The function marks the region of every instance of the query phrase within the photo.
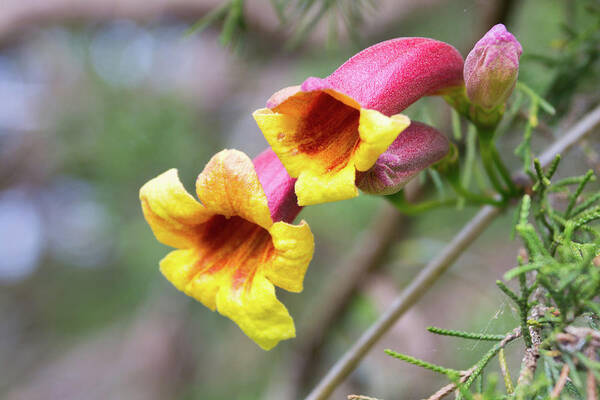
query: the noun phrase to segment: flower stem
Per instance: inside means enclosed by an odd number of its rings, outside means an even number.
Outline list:
[[[492,142],[491,147],[491,154],[493,158],[496,167],[507,186],[508,186],[510,194],[514,196],[518,194],[519,192],[511,177],[511,175],[508,169],[505,165],[501,158],[496,146]]]
[[[490,182],[496,191],[506,198],[510,196],[510,191],[505,189],[500,182],[496,173],[496,167],[494,157],[494,149],[495,147],[492,140],[493,138],[493,132],[485,131],[478,128],[478,132],[480,147],[480,153],[483,165]],[[509,173],[508,176],[510,178]]]
[[[503,347],[498,354],[501,371],[504,381],[507,393],[507,394],[511,395],[514,391],[514,386],[510,374],[508,366],[505,355]]]
[[[493,198],[486,196],[473,193],[464,188],[460,182],[451,180],[451,184],[453,188],[459,195],[463,197],[467,200],[477,204],[487,204],[495,206],[501,206],[505,205],[505,202],[501,200],[497,200]]]
[[[395,194],[383,196],[389,201],[403,214],[408,215],[415,215],[441,207],[453,205],[457,203],[457,198],[450,198],[438,200],[425,201],[415,204],[406,201],[403,191],[401,191]]]

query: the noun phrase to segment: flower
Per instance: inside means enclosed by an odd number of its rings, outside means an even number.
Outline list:
[[[366,171],[373,166],[377,159],[409,124],[408,118],[398,113],[423,96],[437,94],[448,88],[462,85],[463,60],[457,50],[445,43],[425,38],[399,38],[380,43],[361,51],[341,66],[327,78],[308,78],[302,85],[286,88],[274,94],[267,103],[267,108],[257,110],[253,115],[265,137],[291,176],[298,178],[295,188],[299,204],[306,205],[352,198],[358,194],[355,182],[356,171]]]
[[[517,80],[519,65],[519,59],[522,53],[522,46],[512,34],[508,32],[503,24],[498,24],[493,27],[478,41],[465,60],[464,69],[464,77],[467,94],[471,102],[487,110],[493,109],[504,104],[514,89]]]
[[[268,149],[252,162],[244,153],[234,150],[223,150],[212,157],[196,180],[197,201],[186,191],[178,177],[177,170],[171,169],[146,183],[140,190],[140,199],[144,215],[159,242],[177,248],[160,261],[160,271],[176,288],[236,322],[243,332],[265,350],[272,349],[279,341],[295,337],[294,323],[284,305],[276,298],[274,285],[293,292],[302,292],[304,275],[313,254],[314,242],[309,226],[303,221],[298,225],[290,224],[300,211],[293,189],[294,180],[290,178],[274,153]]]
[[[413,121],[410,125],[377,160],[374,166],[367,171],[357,173],[356,182],[358,188],[367,193],[381,195],[389,195],[398,192],[405,184],[422,170],[441,160],[449,153],[449,142],[445,135],[433,128],[425,124]]]

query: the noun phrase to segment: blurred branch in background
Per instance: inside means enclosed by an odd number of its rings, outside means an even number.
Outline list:
[[[385,13],[390,14],[389,1],[375,0],[270,0],[272,7],[280,22],[279,31],[286,32],[287,40],[286,48],[290,50],[295,49],[317,30],[326,41],[329,46],[347,38],[358,44],[364,44],[364,33],[369,33],[368,24],[377,15],[380,22]],[[190,29],[190,33],[199,32],[214,23],[222,21],[221,43],[229,44],[235,40],[237,35],[241,35],[246,28],[244,5],[252,2],[241,0],[228,0],[203,17]],[[492,26],[498,23],[506,23],[513,11],[515,4],[515,0],[497,0],[480,3],[478,11],[482,16],[476,37],[480,37],[484,33]],[[417,6],[416,2],[393,2],[399,5],[398,10],[406,12]],[[419,2],[420,6],[426,8],[435,2]],[[385,25],[379,25],[377,29],[386,30]],[[398,23],[398,17],[393,21]]]
[[[359,236],[348,255],[329,274],[330,283],[325,286],[327,288],[317,300],[310,309],[316,310],[304,322],[304,334],[298,341],[296,348],[296,359],[290,366],[295,375],[292,381],[296,389],[290,398],[297,398],[303,392],[302,388],[309,387],[317,372],[321,354],[329,332],[345,314],[357,290],[368,274],[376,269],[382,264],[392,245],[398,241],[400,235],[404,235],[409,228],[408,220],[389,204],[382,204],[378,213],[374,218],[373,223]]]
[[[294,399],[302,396],[311,383],[319,369],[320,357],[328,335],[333,327],[344,317],[354,296],[368,274],[380,266],[394,243],[398,240],[398,236],[409,227],[405,218],[392,206],[384,203],[370,226],[362,232],[351,247],[351,251],[329,274],[329,283],[324,285],[327,289],[306,308],[314,311],[300,322],[299,336],[291,352],[287,354],[283,373],[274,377],[267,395],[269,399]]]
[[[79,343],[57,359],[40,365],[28,378],[9,392],[5,398],[9,400],[76,399],[96,400],[111,398],[143,399],[145,400],[175,398],[179,395],[183,383],[193,377],[195,366],[195,360],[186,348],[191,345],[186,318],[187,309],[157,295],[141,309],[136,319],[130,322],[120,322]]]
[[[481,8],[480,14],[482,15],[479,31],[479,35],[475,38],[480,38],[484,33],[488,31],[491,26],[501,23],[506,25],[511,17],[515,13],[515,9],[518,2],[514,0],[497,0],[495,1],[481,2],[480,6]]]
[[[264,35],[271,42],[288,42],[288,46],[295,47],[305,41],[328,42],[332,44],[339,40],[348,38],[361,42],[365,38],[379,35],[394,28],[405,17],[417,10],[428,8],[449,0],[400,1],[390,0],[346,0],[342,2],[327,0],[247,0],[243,1],[201,0],[40,0],[33,1],[3,0],[0,16],[0,44],[27,30],[54,23],[105,21],[124,18],[139,21],[154,21],[158,18],[173,17],[197,23],[190,31],[202,29],[214,23],[222,24],[222,42],[228,43],[246,27],[248,32]]]
[[[387,13],[390,16],[389,1],[365,0],[340,0],[336,1],[328,0],[270,0],[272,7],[280,22],[278,31],[287,37],[286,49],[291,51],[299,46],[317,31],[330,46],[348,38],[357,44],[364,44],[365,33],[374,34],[368,30],[368,22],[375,19],[377,13],[380,18]],[[188,33],[198,33],[211,25],[222,22],[221,41],[224,45],[231,44],[238,39],[247,28],[244,7],[250,1],[238,0],[229,0],[214,8],[191,27]],[[497,0],[480,4],[478,12],[482,15],[476,37],[480,37],[484,33],[492,26],[498,23],[506,23],[514,8],[515,0]],[[409,12],[416,6],[416,2],[394,2],[400,3],[397,11]],[[419,2],[420,6],[425,8],[432,5],[425,2]],[[384,25],[378,25],[377,29],[381,31],[388,30]],[[396,18],[393,22],[398,23],[400,18]]]
[[[99,21],[125,18],[150,21],[162,16],[168,16],[188,18],[194,15],[203,15],[213,8],[219,6],[220,0],[88,0],[84,1],[76,0],[35,0],[31,1],[3,0],[0,16],[0,42],[29,28],[54,23],[63,23],[69,21]]]

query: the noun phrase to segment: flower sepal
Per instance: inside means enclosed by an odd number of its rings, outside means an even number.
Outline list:
[[[505,111],[505,104],[503,103],[491,109],[485,109],[474,103],[469,99],[466,92],[466,88],[464,86],[460,87],[456,87],[446,91],[446,92],[443,96],[444,100],[460,114],[478,127],[478,131],[490,132],[494,132],[497,126],[501,121]]]
[[[400,190],[421,171],[445,158],[449,151],[449,142],[444,134],[425,124],[413,121],[409,127],[400,135],[384,153],[380,155],[373,167],[364,172],[358,172],[356,178],[356,184],[363,191],[370,194],[383,195],[394,194]]]

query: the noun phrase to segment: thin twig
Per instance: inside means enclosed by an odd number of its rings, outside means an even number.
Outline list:
[[[499,362],[501,371],[504,381],[507,393],[507,394],[511,394],[514,392],[514,388],[509,370],[505,355],[504,349],[501,349],[498,354]]]
[[[563,152],[581,139],[597,125],[600,123],[600,106],[598,106],[587,114],[564,135],[558,140],[539,157],[540,163],[544,166],[548,166],[555,156]]]
[[[567,381],[568,376],[570,369],[569,370],[569,365],[565,363],[562,368],[559,378],[557,382],[551,393],[550,399],[558,399]]]
[[[355,343],[336,363],[312,392],[308,395],[307,400],[326,400],[335,389],[354,369],[360,361],[380,338],[389,330],[406,311],[410,309],[452,264],[469,245],[473,243],[500,213],[501,209],[490,206],[484,206],[472,220],[468,222],[452,241],[421,271],[409,285],[393,302],[389,308]],[[600,122],[600,105],[583,118],[538,158],[542,166],[548,166],[557,154],[564,152],[588,133]]]
[[[531,384],[534,378],[540,354],[539,347],[541,344],[541,337],[539,332],[539,328],[533,325],[529,325],[529,331],[531,338],[531,346],[525,349],[525,353],[522,360],[521,370],[517,382],[517,386],[515,390],[518,399],[519,398],[519,394]],[[542,310],[542,306],[537,306],[532,309],[531,316],[532,320],[538,320],[544,313]],[[537,296],[541,295],[539,290],[535,292]]]
[[[440,400],[444,397],[452,392],[457,389],[457,385],[454,383],[450,383],[441,388],[437,392],[430,396],[427,400]],[[521,336],[521,328],[517,327],[512,331],[505,336],[504,338],[498,345],[499,350],[501,350],[509,343]],[[462,372],[459,382],[464,384],[473,374],[481,371],[480,365],[476,365],[467,370]]]
[[[293,391],[298,392],[300,388],[306,387],[314,376],[314,365],[320,354],[330,328],[343,316],[357,289],[367,273],[380,265],[391,247],[398,239],[398,233],[404,231],[406,222],[404,218],[396,209],[386,202],[374,218],[372,223],[360,236],[355,242],[349,255],[335,267],[331,274],[332,281],[323,297],[318,299],[320,305],[310,316],[303,335],[305,339],[298,342],[295,351],[296,360],[292,362],[293,368]]]
[[[456,384],[455,383],[451,383],[446,385],[440,389],[435,393],[428,398],[426,399],[429,400],[440,400],[447,395],[453,392],[456,388]],[[461,383],[465,381],[467,377],[466,376],[463,381],[463,379],[461,376]]]
[[[594,400],[598,399],[596,381],[593,371],[589,368],[587,375],[586,384],[587,400]],[[586,355],[591,361],[595,361],[596,357],[596,349],[591,344],[586,350]]]
[[[425,267],[392,304],[384,314],[371,326],[331,369],[322,381],[307,398],[307,400],[322,400],[327,398],[344,378],[349,374],[368,351],[397,320],[420,299],[426,290],[430,288],[445,271],[461,254],[501,212],[500,208],[489,206],[485,206],[457,235],[443,251]]]
[[[444,386],[435,393],[426,400],[440,400],[457,389],[457,385],[455,383],[451,383]],[[464,383],[473,373],[476,369],[476,366],[474,366],[468,370],[462,372],[461,377],[459,381],[460,383]]]
[[[587,374],[587,399],[590,400],[597,400],[598,398],[597,394],[595,378],[593,373],[590,369]]]

